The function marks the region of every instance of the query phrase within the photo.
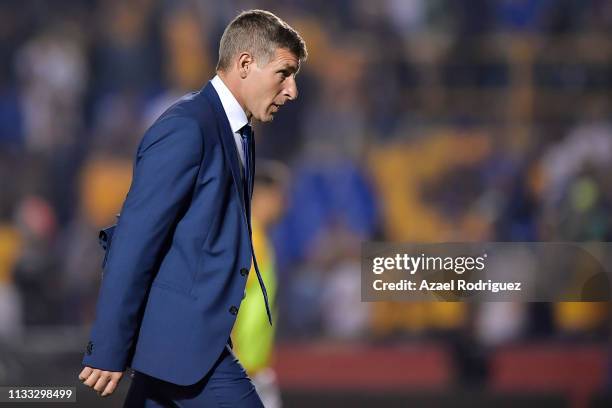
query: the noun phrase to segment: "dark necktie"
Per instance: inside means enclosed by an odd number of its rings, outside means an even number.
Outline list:
[[[267,293],[264,282],[261,276],[258,266],[252,242],[251,215],[251,201],[253,189],[255,164],[254,145],[254,138],[251,126],[248,124],[241,129],[241,135],[242,147],[244,154],[244,163],[243,186],[245,206],[247,221],[250,237],[250,241],[252,257],[256,273],[264,298],[266,310],[270,324],[272,324],[272,320]]]
[[[246,212],[250,225],[250,203],[252,196],[253,170],[252,168],[254,163],[253,150],[253,134],[251,126],[247,124],[241,130],[241,135],[242,147],[244,155],[243,176],[243,188]]]

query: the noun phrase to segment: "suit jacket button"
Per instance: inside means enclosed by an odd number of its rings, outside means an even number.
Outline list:
[[[241,268],[240,270],[240,274],[243,276],[247,276],[249,274],[249,270],[246,268]]]
[[[236,306],[232,306],[229,308],[229,312],[233,315],[236,315],[238,312],[238,308]]]
[[[87,345],[86,351],[87,355],[91,355],[93,350],[93,344],[90,340]]]

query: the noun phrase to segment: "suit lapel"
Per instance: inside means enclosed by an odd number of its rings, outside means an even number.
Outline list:
[[[252,199],[253,190],[254,186],[255,172],[255,136],[254,129],[253,131],[251,141],[250,151],[251,155],[250,165],[251,169],[251,176],[249,194],[250,192],[250,199]]]
[[[230,166],[234,185],[240,197],[241,205],[244,215],[246,212],[245,207],[244,192],[242,186],[242,179],[240,173],[240,167],[238,155],[232,130],[220,100],[210,80],[203,90],[204,95],[209,101],[213,107],[215,114],[225,157]]]

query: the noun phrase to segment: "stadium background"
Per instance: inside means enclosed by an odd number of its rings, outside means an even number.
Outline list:
[[[271,10],[299,29],[308,44],[310,57],[298,76],[300,96],[269,125],[256,127],[258,157],[280,160],[290,167],[292,176],[287,212],[272,234],[278,264],[279,298],[278,341],[275,362],[286,406],[518,406],[609,406],[612,379],[609,355],[610,305],[601,303],[547,304],[360,303],[359,253],[362,240],[415,241],[610,241],[612,237],[612,122],[612,2],[604,0],[293,0],[289,1],[3,0],[0,11],[0,385],[76,385],[78,400],[89,406],[118,406],[128,384],[125,379],[117,395],[101,401],[77,383],[77,376],[95,306],[102,254],[97,242],[97,229],[113,222],[129,186],[133,153],[143,131],[174,98],[201,87],[214,73],[218,41],[225,25],[238,11],[255,7]]]

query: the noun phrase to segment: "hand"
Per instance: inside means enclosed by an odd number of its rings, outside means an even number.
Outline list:
[[[79,379],[86,385],[96,390],[101,397],[107,396],[113,393],[117,386],[123,375],[123,372],[114,372],[97,369],[85,366],[79,375]]]

